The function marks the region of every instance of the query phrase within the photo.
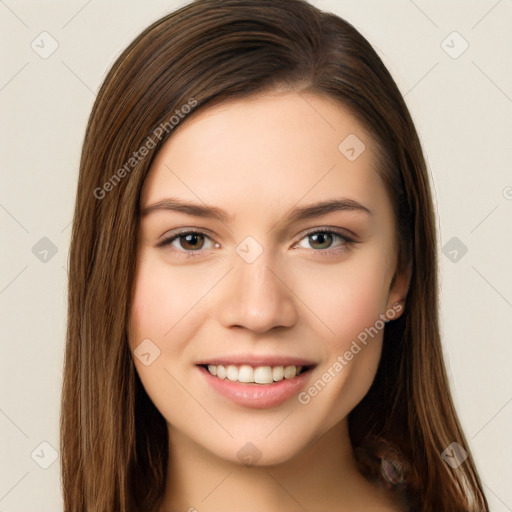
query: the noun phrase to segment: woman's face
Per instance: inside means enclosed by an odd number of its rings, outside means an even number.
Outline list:
[[[274,464],[288,460],[345,418],[369,390],[378,366],[385,321],[399,317],[407,283],[404,277],[398,275],[391,286],[396,267],[395,224],[391,203],[377,171],[375,145],[360,123],[335,101],[312,94],[284,92],[228,103],[199,112],[185,122],[155,157],[141,196],[141,228],[130,324],[130,346],[144,389],[176,435],[215,455],[235,462],[262,457],[260,464]],[[293,378],[297,365],[307,370]],[[203,365],[209,364],[214,376]]]

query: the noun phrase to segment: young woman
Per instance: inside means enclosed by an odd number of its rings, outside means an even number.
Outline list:
[[[157,21],[134,40],[111,68],[94,105],[84,140],[69,261],[69,311],[61,422],[62,478],[65,512],[286,511],[451,511],[489,511],[481,485],[453,406],[443,362],[438,323],[438,289],[435,221],[428,175],[413,122],[394,81],[371,46],[350,24],[301,0],[198,0]]]

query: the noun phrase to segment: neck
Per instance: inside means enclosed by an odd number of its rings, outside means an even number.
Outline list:
[[[169,441],[170,451],[167,472],[167,483],[161,512],[206,512],[223,510],[228,511],[275,511],[283,512],[301,510],[362,510],[361,503],[378,503],[377,491],[362,476],[357,470],[348,433],[347,421],[343,420],[290,459],[271,466],[251,466],[217,457],[169,425]]]

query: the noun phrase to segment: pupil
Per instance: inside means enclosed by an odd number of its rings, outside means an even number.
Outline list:
[[[332,235],[327,233],[320,233],[318,234],[310,235],[310,239],[312,243],[312,247],[316,243],[321,245],[321,247],[317,247],[315,248],[323,249],[327,248],[331,245],[332,241]]]

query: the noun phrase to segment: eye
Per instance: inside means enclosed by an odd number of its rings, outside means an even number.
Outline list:
[[[336,231],[326,230],[317,230],[309,233],[297,244],[299,247],[306,248],[312,248],[318,251],[333,252],[344,250],[349,245],[356,242],[354,240]],[[334,244],[338,241],[337,245]]]
[[[204,232],[196,231],[184,231],[169,236],[157,243],[157,247],[170,247],[184,257],[192,257],[199,256],[201,252],[206,250],[220,247],[220,245]],[[339,232],[326,229],[318,230],[312,231],[302,238],[295,246],[303,248],[311,248],[323,254],[328,254],[332,252],[339,252],[347,249],[350,244],[356,243],[354,240]]]
[[[192,231],[185,231],[165,238],[157,244],[157,247],[169,246],[177,251],[187,253],[193,253],[185,256],[193,256],[195,252],[199,252],[206,249],[209,249],[220,246],[215,242],[206,234],[202,232]]]

